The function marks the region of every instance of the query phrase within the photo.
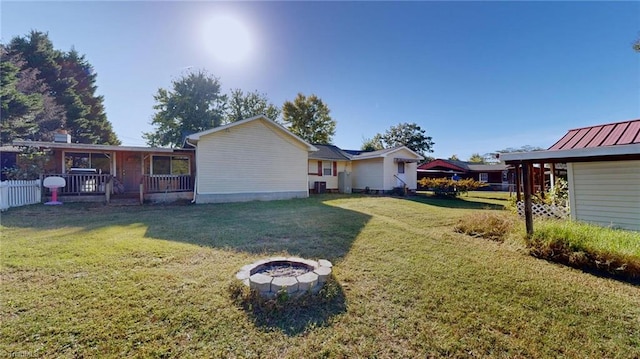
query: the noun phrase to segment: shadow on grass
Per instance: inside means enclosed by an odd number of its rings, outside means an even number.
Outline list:
[[[463,197],[451,198],[441,197],[419,194],[417,195],[406,197],[409,200],[438,207],[468,209],[479,209],[502,210],[506,209],[505,205],[499,204],[492,204],[484,202],[478,202],[467,199]]]
[[[338,261],[349,251],[353,242],[371,217],[365,214],[325,204],[322,197],[291,200],[200,205],[153,205],[116,207],[97,203],[71,203],[56,207],[37,205],[13,209],[1,215],[3,226],[37,229],[54,229],[66,227],[88,232],[120,226],[145,227],[144,237],[180,242],[221,249],[229,249],[252,254],[269,255],[284,253],[314,259],[324,258],[333,261]],[[130,239],[135,240],[133,233]]]
[[[314,329],[331,325],[331,318],[335,316],[346,312],[346,302],[345,295],[341,287],[335,279],[331,278],[325,284],[318,294],[308,293],[299,298],[288,298],[284,296],[280,296],[273,299],[262,299],[256,291],[249,291],[247,287],[236,282],[229,287],[233,302],[245,311],[248,316],[259,329],[266,331],[280,331],[289,336],[296,336]]]

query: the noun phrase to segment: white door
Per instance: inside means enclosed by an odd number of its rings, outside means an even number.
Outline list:
[[[398,162],[397,165],[396,183],[396,187],[405,187],[406,185],[405,167],[405,163],[403,162]]]

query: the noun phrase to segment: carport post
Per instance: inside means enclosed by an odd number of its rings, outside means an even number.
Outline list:
[[[522,164],[523,166],[523,171],[524,203],[524,207],[525,221],[527,237],[530,238],[533,233],[533,221],[532,208],[531,177],[531,163],[526,162]]]

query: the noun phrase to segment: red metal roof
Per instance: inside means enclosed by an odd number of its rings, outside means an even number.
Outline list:
[[[640,143],[640,119],[621,122],[574,129],[571,130],[557,142],[548,150],[561,150],[610,146]]]

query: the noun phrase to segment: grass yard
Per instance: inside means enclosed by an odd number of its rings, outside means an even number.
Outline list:
[[[325,195],[302,200],[215,205],[116,207],[93,204],[66,204],[60,207],[34,206],[13,209],[2,214],[1,223],[0,355],[8,357],[291,357],[524,357],[627,358],[640,357],[640,287],[596,276],[529,256],[523,246],[480,239],[457,233],[452,229],[459,219],[479,211],[500,211],[506,204],[505,198],[474,192],[459,199],[410,198]],[[234,275],[240,267],[263,257],[281,254],[330,259],[334,264],[335,285],[331,305],[263,314],[238,306],[230,294]]]

